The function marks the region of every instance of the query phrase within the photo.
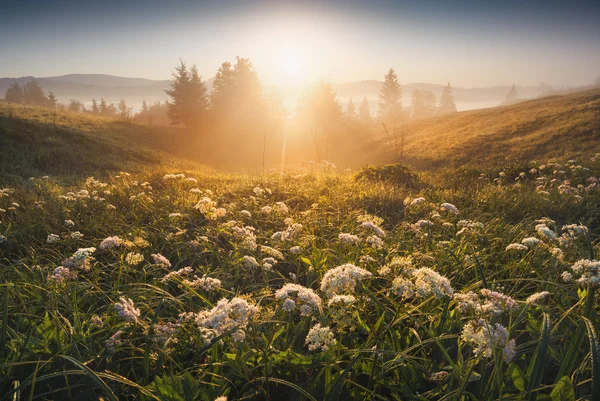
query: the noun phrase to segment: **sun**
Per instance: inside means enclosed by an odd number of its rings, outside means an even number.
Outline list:
[[[304,78],[306,71],[306,59],[299,51],[292,49],[286,49],[279,55],[279,68],[281,76],[285,79],[296,80]]]

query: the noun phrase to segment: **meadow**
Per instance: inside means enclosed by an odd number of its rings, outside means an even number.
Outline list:
[[[600,236],[600,157],[593,137],[577,159],[543,158],[546,147],[532,159],[419,172],[399,163],[350,171],[328,162],[307,163],[288,171],[246,174],[218,172],[165,151],[164,130],[34,109],[9,117],[5,107],[0,122],[3,159],[0,163],[0,392],[2,399],[285,400],[600,400],[600,349],[597,332]],[[597,120],[593,113],[585,118],[593,130]]]

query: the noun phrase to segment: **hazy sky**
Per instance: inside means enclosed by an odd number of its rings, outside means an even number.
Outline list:
[[[591,83],[600,72],[600,1],[503,0],[499,2],[454,0],[392,1],[375,0],[365,1],[279,1],[222,0],[213,2],[98,0],[93,2],[64,0],[0,0],[0,76],[51,76],[72,73],[98,73],[166,80],[180,57],[197,65],[204,78],[212,77],[221,63],[238,55],[251,58],[263,82],[277,84],[320,77],[333,82],[341,82],[381,78],[388,68],[395,67],[401,83],[416,82],[451,83],[455,86],[469,87],[507,84],[536,85],[543,81],[559,85],[578,85]]]

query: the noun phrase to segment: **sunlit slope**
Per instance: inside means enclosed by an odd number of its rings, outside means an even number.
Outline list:
[[[75,176],[100,174],[110,171],[132,170],[137,171],[162,164],[178,164],[183,163],[175,151],[184,135],[179,129],[167,127],[152,127],[121,122],[116,120],[68,112],[55,112],[49,109],[17,106],[0,103],[0,181],[6,181],[33,176],[48,175]]]
[[[591,155],[600,151],[600,89],[561,96],[554,96],[527,101],[508,106],[456,113],[452,115],[414,122],[408,125],[405,140],[405,153],[409,163],[419,168],[442,167],[455,167],[466,164],[471,165],[500,165],[510,162],[537,160],[544,162],[553,158],[576,158]]]

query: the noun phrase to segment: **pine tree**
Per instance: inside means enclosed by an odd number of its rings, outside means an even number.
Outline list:
[[[47,96],[47,103],[48,107],[52,108],[56,108],[57,103],[57,99],[53,92],[51,91],[50,90]]]
[[[357,116],[357,115],[354,103],[351,97],[347,105],[347,109],[346,113],[347,117],[351,119],[355,119]]]
[[[389,125],[398,123],[402,117],[402,89],[398,81],[397,75],[393,69],[390,69],[386,75],[379,95],[378,108],[379,106],[378,116],[381,121]]]
[[[24,85],[23,90],[23,98],[25,104],[36,105],[42,106],[45,105],[47,100],[43,90],[39,84],[36,80],[31,80],[26,84]]]
[[[108,106],[106,102],[102,97],[98,108],[99,113],[103,115],[108,115]]]
[[[17,82],[13,82],[13,84],[6,90],[5,95],[5,99],[7,102],[18,103],[23,103],[24,100],[23,95],[23,89],[19,86]]]
[[[505,103],[510,103],[515,102],[518,98],[518,93],[515,84],[513,84],[511,88],[507,94],[505,98]]]
[[[359,109],[359,117],[361,121],[365,124],[369,125],[373,122],[370,110],[370,108],[369,103],[365,95]]]
[[[457,111],[452,92],[452,88],[449,82],[448,84],[444,89],[439,101],[438,114],[442,115],[452,113]]]
[[[208,102],[206,94],[206,85],[202,82],[195,65],[190,70],[182,60],[180,60],[180,65],[176,67],[173,73],[173,80],[171,84],[171,89],[164,91],[173,99],[168,104],[168,115],[173,125],[182,124],[188,128],[192,128],[197,126],[207,108]]]
[[[95,98],[92,99],[91,113],[95,114],[99,114],[100,112],[98,105]]]
[[[224,62],[218,70],[213,83],[213,90],[210,98],[212,111],[217,114],[221,114],[226,111],[229,106],[233,103],[234,99],[235,83],[234,74],[230,62]]]

